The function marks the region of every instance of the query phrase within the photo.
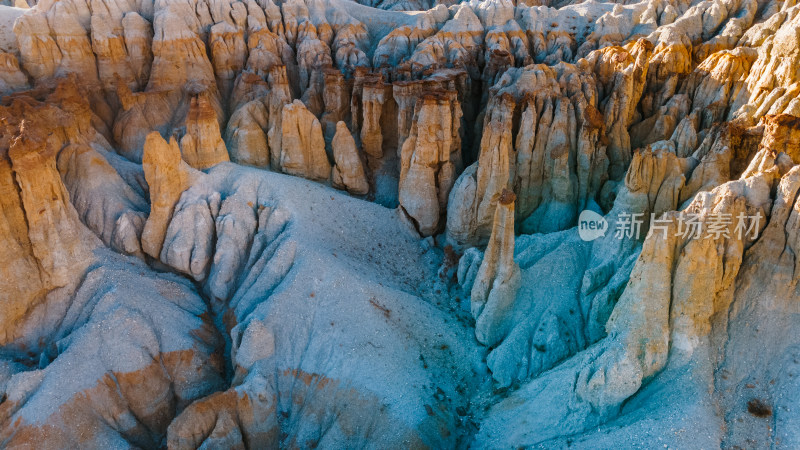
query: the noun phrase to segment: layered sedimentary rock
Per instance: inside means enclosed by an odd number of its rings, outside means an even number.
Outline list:
[[[800,119],[796,116],[782,114],[774,116],[765,116],[764,133],[761,143],[762,148],[769,150],[772,154],[784,153],[790,157],[795,162],[800,161]]]
[[[752,414],[753,405],[774,409],[775,433],[783,442],[797,442],[789,424],[791,419],[784,411],[788,399],[796,398],[797,391],[790,387],[790,380],[794,377],[793,372],[772,369],[777,361],[786,361],[796,340],[788,331],[796,315],[788,306],[797,294],[797,262],[785,256],[797,249],[797,207],[798,172],[796,167],[785,174],[778,185],[769,222],[761,233],[760,239],[747,250],[736,280],[732,315],[728,320],[729,340],[719,365],[720,376],[715,385],[724,390],[723,401],[726,409],[725,420],[730,426],[723,440],[724,445],[741,445],[755,441],[757,445],[767,445],[773,438],[757,431],[764,418]],[[768,316],[773,326],[761,333],[744,324],[765,320]],[[766,351],[754,350],[753,343]],[[765,285],[757,280],[772,280]]]
[[[230,99],[236,77],[244,68],[248,54],[247,47],[244,36],[244,30],[228,22],[220,22],[210,28],[209,43],[212,63],[219,90],[224,99]]]
[[[361,105],[356,104],[357,108],[350,107],[356,117],[355,123],[360,125],[360,139],[365,153],[369,158],[378,159],[383,157],[385,136],[391,131],[387,123],[393,119],[390,115],[391,111],[385,111],[391,103],[391,87],[386,85],[381,76],[374,76],[369,79],[360,78],[362,92],[360,100]],[[358,118],[359,105],[362,112],[362,117]]]
[[[46,297],[50,290],[70,286],[91,261],[91,251],[97,244],[97,240],[83,225],[59,173],[56,159],[63,146],[84,145],[105,141],[91,126],[92,114],[87,103],[82,100],[76,86],[69,80],[62,83],[42,104],[30,95],[21,95],[7,107],[3,107],[4,116],[1,146],[4,197],[3,202],[3,243],[9,263],[3,269],[7,287],[4,291],[3,326],[3,345],[11,349],[28,345],[40,345],[36,342],[43,332],[39,308],[46,308],[49,302]]]
[[[481,236],[488,236],[492,215],[500,192],[509,186],[512,147],[511,122],[515,100],[509,95],[499,95],[496,104],[484,118],[484,129],[486,133],[481,140],[480,159],[465,170],[456,182],[450,198],[447,227],[448,238],[459,243],[478,243]]]
[[[589,54],[586,59],[592,65],[597,76],[599,95],[603,103],[602,110],[604,117],[604,131],[608,140],[607,152],[609,161],[609,176],[613,179],[620,179],[631,159],[630,137],[627,130],[632,124],[637,104],[643,93],[653,47],[650,41],[642,39],[628,44],[627,48],[607,47]]]
[[[8,154],[19,190],[19,195],[26,210],[37,213],[26,215],[26,219],[31,249],[37,260],[47,283],[53,286],[62,286],[68,282],[70,268],[73,264],[80,265],[87,255],[83,252],[80,233],[80,223],[57,171],[54,149],[47,145],[46,138],[27,127],[27,122],[22,122],[19,135],[13,139],[8,150]]]
[[[796,362],[798,193],[800,153],[798,60],[800,9],[793,1],[711,0],[697,2],[421,1],[266,0],[174,2],[87,0],[0,4],[0,149],[0,447],[461,447],[636,447],[657,442],[672,447],[798,447]]]
[[[117,92],[121,105],[113,129],[113,138],[118,145],[117,152],[131,161],[141,163],[146,136],[153,131],[167,133],[169,129],[168,125],[172,117],[172,110],[169,103],[168,96],[165,92],[140,92],[134,93],[123,83],[119,83]]]
[[[598,95],[592,82],[592,76],[583,73],[574,65],[560,64],[553,68],[541,65],[508,70],[495,87],[484,118],[478,163],[464,171],[455,184],[448,211],[448,238],[458,244],[481,242],[487,238],[491,228],[491,218],[501,189],[510,188],[518,195],[517,216],[527,231],[554,231],[570,226],[576,218],[577,212],[598,193],[607,176],[606,146],[600,138],[600,132],[604,127],[601,114],[596,107]],[[520,125],[514,137],[513,120],[520,113]]]
[[[7,195],[3,203],[5,252],[10,263],[3,270],[7,284],[4,290],[3,327],[3,343],[13,350],[15,341],[23,342],[31,337],[22,333],[28,320],[35,323],[36,308],[46,301],[45,295],[52,289],[68,286],[90,262],[90,252],[93,245],[69,199],[69,194],[61,181],[56,165],[55,156],[56,151],[34,125],[23,121],[20,129],[4,153],[3,169],[4,191]],[[28,333],[33,334],[39,332],[32,326]]]
[[[78,205],[78,212],[83,223],[97,234],[106,245],[124,254],[141,255],[142,251],[140,241],[150,207],[146,197],[138,184],[129,185],[110,161],[118,158],[115,154],[96,150],[86,145],[75,144],[62,149],[58,159],[58,169],[73,201]],[[128,169],[136,172],[135,176],[145,177],[139,167],[131,165]],[[114,200],[102,201],[102,197],[109,192],[114,192],[110,197]],[[113,162],[122,165],[127,163],[117,160]]]
[[[25,303],[31,302],[44,291],[37,260],[33,254],[26,224],[23,206],[15,183],[10,161],[4,158],[2,164],[3,212],[3,240],[6,245],[3,246],[3,255],[8,264],[4,265],[2,271],[3,278],[10,281],[4,290],[3,302],[6,306],[2,317],[4,326],[16,322],[29,306]],[[14,333],[5,331],[2,342],[6,343],[14,337]],[[12,281],[26,279],[25,283]]]
[[[753,50],[745,48],[738,48],[730,51],[722,51],[715,53],[704,60],[689,76],[682,87],[680,92],[686,92],[692,100],[692,108],[700,117],[700,129],[708,128],[715,122],[724,121],[730,114],[729,107],[737,97],[744,95],[746,76],[757,54]]]
[[[156,132],[149,134],[145,143],[143,161],[142,165],[149,189],[150,197],[150,211],[142,233],[142,248],[144,252],[155,258],[159,258],[166,232],[172,216],[175,206],[184,190],[190,186],[193,177],[197,176],[181,157],[181,151],[175,139],[171,138],[168,143]]]
[[[87,83],[98,87],[98,78],[96,62],[92,48],[92,44],[84,26],[87,16],[82,16],[80,9],[74,5],[60,4],[48,9],[35,8],[20,16],[18,20],[6,26],[14,26],[14,33],[17,37],[23,67],[35,79],[47,79],[70,73],[85,74]]]
[[[269,118],[265,104],[259,100],[253,100],[239,107],[230,117],[225,134],[225,139],[230,157],[232,161],[241,164],[259,167],[269,167],[270,161],[270,156],[267,137]]]
[[[549,376],[539,378],[513,397],[545,400],[533,393],[540,389],[548,389],[558,401],[572,404],[569,411],[561,410],[539,417],[534,427],[537,431],[517,434],[513,442],[537,443],[602,422],[620,413],[620,405],[625,401],[634,401],[645,379],[662,386],[661,377],[681,377],[672,368],[693,366],[683,390],[698,392],[698,400],[705,406],[715,397],[703,388],[716,382],[726,384],[726,375],[716,379],[721,362],[713,344],[731,331],[729,318],[730,304],[748,296],[739,294],[742,285],[736,282],[738,272],[756,262],[748,260],[746,249],[755,242],[773,246],[775,237],[764,233],[766,227],[784,223],[780,211],[785,209],[785,190],[794,178],[794,170],[785,174],[778,184],[778,198],[772,199],[769,191],[783,171],[772,170],[727,183],[709,192],[699,194],[687,208],[680,212],[668,212],[653,224],[627,284],[606,325],[607,337]],[[505,405],[501,403],[488,421],[479,442],[496,445],[506,439],[496,433],[498,421],[514,421],[509,414],[529,416],[524,407],[504,411]],[[576,377],[577,384],[567,385],[559,381],[569,373]],[[704,407],[689,416],[702,416]],[[564,422],[565,417],[579,420]],[[712,439],[723,440],[722,434]]]
[[[800,102],[796,101],[798,77],[795,69],[798,57],[797,30],[800,19],[794,12],[794,18],[785,17],[783,22],[777,30],[772,31],[758,48],[758,55],[746,79],[746,87],[731,105],[732,117],[758,118],[765,114],[778,114],[783,113],[799,115]]]
[[[678,230],[679,226],[687,227],[679,213],[670,213],[660,219],[659,230],[646,240],[628,285],[605,327],[614,342],[591,366],[582,370],[577,392],[579,396],[599,409],[613,407],[635,393],[642,381],[664,368],[670,351],[687,359],[699,344],[700,338],[711,333],[711,318],[717,312],[727,312],[733,297],[733,283],[741,266],[744,251],[759,235],[772,202],[769,195],[774,173],[763,173],[729,183],[711,192],[699,195],[682,213],[696,218],[703,225],[693,229]],[[732,219],[741,216],[749,218],[749,223],[740,224]],[[647,299],[640,307],[633,305]]]
[[[82,92],[73,79],[62,82],[40,104],[38,91],[21,94],[5,108],[0,175],[3,189],[2,214],[3,247],[12,272],[3,271],[3,373],[0,439],[8,447],[35,445],[47,448],[114,445],[125,442],[145,446],[159,445],[174,414],[198,397],[215,389],[221,380],[222,361],[212,356],[219,349],[219,334],[199,317],[203,314],[203,300],[181,281],[164,279],[138,260],[118,255],[104,248],[104,244],[122,253],[140,254],[138,238],[147,204],[143,196],[137,166],[113,154]],[[115,420],[127,416],[125,423]]]
[[[213,67],[208,57],[206,46],[198,32],[202,26],[199,19],[187,4],[171,3],[154,13],[153,21],[154,36],[152,46],[153,60],[146,90],[152,92],[167,91],[174,109],[182,99],[186,88],[193,84],[216,91],[216,81]]]
[[[199,95],[191,98],[187,115],[185,121],[185,134],[180,138],[180,143],[182,159],[194,168],[204,170],[224,161],[229,161],[228,151],[220,135],[220,129],[216,113],[212,107],[211,101],[207,95]]]
[[[507,189],[501,192],[494,218],[491,238],[472,286],[470,298],[472,315],[476,318],[476,338],[485,345],[493,346],[503,339],[510,330],[507,312],[513,308],[512,304],[520,284],[520,267],[513,261],[514,249],[514,209],[515,195]]]
[[[282,142],[282,128],[283,110],[284,106],[292,102],[292,96],[287,78],[287,68],[284,66],[274,66],[269,73],[268,80],[270,88],[268,96],[268,102],[265,102],[267,106],[269,119],[268,126],[268,141],[270,152],[270,164],[273,170],[278,170],[281,168]]]
[[[620,189],[613,209],[605,216],[597,235],[583,240],[572,230],[556,233],[524,235],[517,239],[514,263],[520,267],[521,277],[516,294],[506,301],[494,320],[484,326],[505,328],[486,360],[498,385],[506,386],[539,374],[605,336],[605,325],[627,281],[641,246],[641,241],[648,232],[652,218],[677,207],[680,193],[692,164],[663,149],[648,149],[634,154],[629,171]],[[458,281],[470,296],[481,295],[474,288],[475,276],[484,259],[483,254],[475,249],[468,249],[459,264]],[[627,223],[631,225],[628,233],[615,231]],[[633,217],[640,223],[634,228]]]
[[[2,53],[0,56],[0,92],[7,94],[24,89],[28,87],[28,80],[26,75],[21,71],[16,57],[12,54],[6,53]]]
[[[461,112],[456,91],[426,92],[418,99],[415,107],[413,124],[408,137],[403,144],[400,153],[399,206],[415,221],[421,234],[426,236],[435,233],[440,227],[441,215],[446,211],[447,201],[457,173],[461,169],[460,140]]]
[[[336,133],[333,138],[332,145],[335,163],[332,174],[332,184],[336,187],[343,188],[352,193],[358,195],[363,195],[369,192],[369,185],[365,174],[364,167],[354,140],[349,130],[344,122],[339,121],[336,126]]]
[[[331,166],[325,151],[325,144],[319,120],[307,109],[301,101],[296,100],[292,103],[285,105],[281,112],[281,147],[279,163],[282,172],[314,180],[327,180],[330,176]]]
[[[422,70],[430,68],[458,67],[477,72],[483,43],[483,26],[471,8],[465,5],[459,5],[453,19],[445,23],[437,33],[421,42],[416,48],[410,59],[412,70]],[[475,73],[475,79],[479,75]]]

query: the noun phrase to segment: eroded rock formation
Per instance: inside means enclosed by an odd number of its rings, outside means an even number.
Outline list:
[[[369,186],[360,156],[354,140],[349,130],[344,122],[340,121],[336,125],[336,132],[332,141],[332,147],[334,156],[335,164],[332,175],[332,182],[333,186],[343,188],[352,193],[358,195],[363,195],[369,193]]]
[[[434,447],[638,447],[654,443],[680,448],[797,447],[797,327],[800,160],[800,6],[793,1],[716,0],[621,3],[557,1],[486,1],[202,0],[193,1],[33,0],[0,4],[0,376],[0,447]]]
[[[280,168],[282,172],[314,180],[327,180],[330,176],[331,166],[325,151],[325,144],[319,120],[307,109],[301,101],[296,100],[292,103],[284,106],[281,112],[281,141]]]
[[[418,99],[415,107],[413,123],[407,139],[403,142],[400,153],[399,200],[400,206],[416,223],[421,234],[429,236],[438,230],[442,214],[446,211],[447,201],[457,173],[461,169],[460,108],[455,91],[423,93]]]
[[[491,238],[472,285],[471,294],[471,311],[476,320],[476,338],[485,345],[494,346],[506,336],[510,330],[508,312],[513,309],[513,302],[520,284],[520,267],[513,261],[514,247],[514,210],[515,194],[506,189],[501,192],[494,218]]]
[[[167,228],[176,204],[182,192],[189,187],[190,183],[191,170],[181,158],[180,149],[173,138],[167,143],[156,131],[147,136],[145,144],[144,157],[142,166],[149,188],[151,209],[142,234],[142,245],[145,252],[155,258],[159,257]]]
[[[224,161],[229,161],[228,151],[221,137],[217,116],[207,95],[199,95],[192,98],[189,107],[184,126],[185,132],[180,141],[182,159],[191,166],[198,169],[206,169]]]

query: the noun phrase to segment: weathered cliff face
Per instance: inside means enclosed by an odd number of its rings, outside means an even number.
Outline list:
[[[732,105],[733,117],[740,117],[756,119],[763,115],[784,113],[798,115],[800,104],[796,99],[798,76],[796,68],[797,59],[799,56],[797,30],[800,21],[794,8],[789,13],[776,16],[778,23],[783,17],[783,23],[776,29],[761,30],[765,39],[758,46],[758,56],[746,78],[746,87]]]
[[[513,308],[513,303],[520,284],[520,268],[514,261],[514,206],[515,198],[514,193],[506,189],[501,192],[494,218],[491,238],[472,285],[470,297],[471,303],[471,312],[476,321],[476,337],[483,345],[494,346],[507,336],[510,328],[507,312]]]
[[[635,393],[644,381],[664,368],[671,351],[674,358],[689,358],[699,344],[699,340],[711,332],[711,317],[718,313],[726,314],[733,298],[733,283],[740,268],[744,249],[751,244],[771,207],[769,192],[774,174],[768,173],[729,183],[708,193],[702,193],[682,212],[705,225],[707,235],[693,230],[678,230],[679,226],[688,227],[678,213],[665,214],[658,222],[659,230],[646,240],[629,282],[606,325],[610,345],[590,366],[582,370],[577,395],[600,409],[614,407]],[[747,229],[737,229],[734,219],[741,216],[760,218],[752,221],[756,227],[750,234]]]
[[[3,242],[8,264],[3,266],[4,281],[2,318],[3,322],[3,345],[16,350],[35,343],[44,331],[41,327],[40,308],[47,308],[47,294],[51,290],[70,286],[91,261],[91,251],[98,243],[82,224],[57,169],[56,157],[63,147],[71,145],[86,145],[99,138],[90,124],[91,112],[85,102],[81,103],[75,86],[67,81],[48,97],[48,102],[40,102],[30,96],[20,96],[8,106],[3,108],[2,152],[3,206]]]
[[[506,188],[512,189],[518,197],[516,214],[525,232],[556,231],[573,225],[578,211],[593,201],[607,177],[608,159],[600,131],[604,129],[601,113],[597,109],[598,96],[591,73],[587,74],[578,67],[563,63],[553,67],[538,65],[508,70],[494,87],[484,117],[478,162],[464,172],[455,183],[449,204],[447,232],[452,243],[460,245],[484,242],[489,235],[493,213],[499,193]]]
[[[565,232],[519,236],[513,263],[521,268],[521,280],[492,323],[484,326],[502,326],[504,331],[494,343],[486,361],[496,382],[504,387],[551,369],[561,361],[604,337],[606,323],[627,281],[639,251],[642,237],[647,234],[651,215],[658,216],[677,207],[680,192],[684,185],[685,175],[693,168],[688,161],[676,158],[674,154],[661,149],[649,149],[635,154],[612,210],[604,217],[607,222],[593,243],[580,239],[573,229]],[[474,297],[477,270],[485,264],[483,254],[475,249],[468,249],[459,263],[458,280],[462,287]],[[638,214],[642,236],[618,236],[614,229],[631,220],[631,214]]]
[[[191,184],[191,178],[198,177],[182,159],[180,149],[173,137],[168,143],[156,132],[149,134],[145,143],[142,167],[149,191],[150,211],[141,236],[142,247],[145,253],[155,258],[159,258],[167,229],[171,219],[175,206],[181,195]]]
[[[657,441],[672,447],[798,447],[796,384],[798,208],[800,149],[800,7],[793,1],[641,1],[634,3],[531,1],[153,0],[33,0],[0,4],[0,413],[0,447],[437,447],[636,447]]]
[[[200,318],[204,311],[202,299],[181,281],[158,276],[143,263],[104,249],[104,245],[122,253],[142,256],[139,239],[148,207],[140,167],[117,156],[95,123],[85,92],[76,87],[74,79],[61,82],[41,103],[38,99],[43,93],[31,92],[16,97],[4,110],[1,175],[3,193],[2,210],[3,253],[10,265],[3,265],[2,320],[3,371],[0,440],[7,447],[35,445],[44,448],[122,443],[150,446],[160,443],[173,416],[190,402],[218,388],[224,361],[213,356],[222,343],[216,330]]]
[[[336,126],[336,133],[333,138],[332,142],[332,146],[335,162],[332,174],[332,183],[334,187],[342,188],[356,195],[363,195],[369,193],[369,186],[361,159],[356,144],[345,123],[340,120]]]
[[[230,117],[225,134],[225,139],[231,160],[236,163],[264,168],[268,168],[270,163],[270,156],[267,138],[269,119],[269,114],[266,106],[262,100],[253,100],[242,105]]]
[[[753,301],[748,288],[741,284],[739,273],[754,263],[759,246],[775,245],[776,236],[766,232],[769,227],[785,226],[786,191],[794,178],[794,169],[784,175],[778,166],[770,170],[727,183],[709,192],[700,193],[682,212],[668,212],[652,223],[629,279],[605,326],[607,336],[596,345],[575,356],[572,364],[565,364],[548,375],[538,378],[488,414],[479,442],[496,444],[509,441],[498,433],[519,415],[529,416],[526,406],[509,406],[521,399],[569,403],[570,409],[557,408],[538,418],[533,431],[518,434],[513,442],[535,443],[553,439],[560,442],[558,435],[584,430],[619,414],[623,401],[641,405],[638,394],[648,380],[652,386],[664,386],[676,377],[685,381],[678,391],[686,395],[696,391],[699,409],[688,413],[688,418],[703,417],[709,405],[721,397],[748,410],[742,398],[707,388],[716,385],[729,385],[728,374],[719,372],[720,368],[732,364],[725,361],[718,344],[729,340],[734,326],[742,324],[734,319],[739,304]],[[711,436],[709,442],[741,442],[744,431],[735,431],[726,436],[722,433]],[[740,415],[737,411],[716,420],[722,423]],[[561,380],[572,375],[578,383],[567,385]],[[643,418],[642,411],[628,410],[631,416]],[[552,397],[547,399],[541,395],[542,389],[550,390]],[[777,197],[771,197],[772,186],[778,184]],[[768,276],[784,271],[779,264]],[[746,430],[746,426],[735,425],[735,430]]]
[[[183,159],[191,166],[198,169],[206,169],[224,161],[229,161],[228,151],[220,135],[220,129],[216,113],[212,106],[212,102],[207,93],[191,97],[190,106],[182,128],[186,131],[180,139],[181,154]]]
[[[401,209],[415,221],[421,234],[426,236],[434,234],[439,228],[441,217],[446,210],[447,201],[458,171],[462,168],[460,128],[461,111],[455,90],[438,92],[423,93],[416,101],[413,122],[408,138],[403,142],[400,152],[399,201]]]
[[[20,69],[17,58],[13,54],[3,53],[0,56],[0,84],[0,92],[7,94],[26,89],[28,86],[28,78]]]
[[[330,177],[331,166],[326,153],[322,130],[319,120],[307,109],[301,101],[296,100],[292,103],[285,105],[281,112],[281,143],[280,168],[282,172],[314,180],[325,181]]]
[[[58,156],[58,169],[72,201],[77,205],[77,211],[83,223],[98,235],[106,245],[121,253],[140,256],[142,252],[140,241],[150,207],[141,181],[143,174],[140,167],[121,160],[114,154],[101,149],[97,150],[85,144],[75,144],[64,148]],[[129,184],[117,170],[115,164],[122,170],[126,170],[132,184]],[[104,201],[101,192],[114,192],[113,199]]]
[[[725,350],[721,351],[719,367],[720,375],[715,381],[715,387],[724,392],[722,403],[728,412],[723,416],[729,427],[723,441],[724,445],[743,445],[754,440],[757,445],[769,445],[771,438],[757,431],[765,411],[756,416],[748,411],[770,408],[774,411],[775,434],[785,443],[793,446],[797,439],[789,425],[791,419],[785,409],[787,402],[797,397],[797,390],[792,387],[793,371],[774,368],[779,366],[791,368],[791,353],[796,341],[790,331],[796,313],[790,304],[797,295],[797,261],[784,255],[795,252],[797,245],[797,203],[798,173],[796,167],[783,176],[778,185],[769,221],[760,238],[746,253],[734,285],[735,293],[727,328],[730,334]],[[746,325],[767,319],[772,325],[761,333]],[[754,350],[753,344],[759,346],[763,351]],[[765,284],[759,280],[771,280]]]

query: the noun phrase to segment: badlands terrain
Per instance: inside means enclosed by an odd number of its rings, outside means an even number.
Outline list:
[[[0,12],[0,448],[195,448],[800,448],[800,5],[793,0],[469,0],[4,0]]]

